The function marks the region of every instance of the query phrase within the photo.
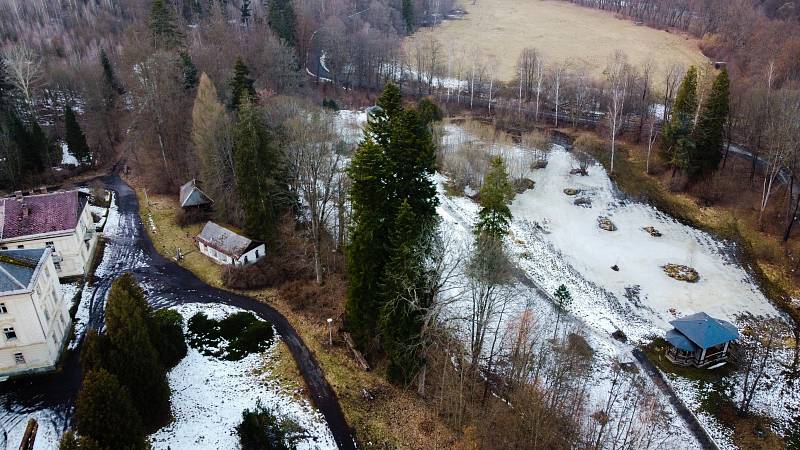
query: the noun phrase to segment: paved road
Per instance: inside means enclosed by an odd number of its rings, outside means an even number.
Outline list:
[[[83,297],[88,309],[87,328],[96,329],[103,324],[105,298],[112,281],[123,272],[132,272],[146,289],[151,303],[156,307],[164,307],[187,303],[215,303],[229,305],[250,311],[262,318],[272,322],[292,353],[305,380],[312,400],[327,422],[339,449],[355,449],[353,434],[345,419],[335,394],[325,379],[322,371],[314,357],[288,321],[276,310],[251,298],[214,288],[197,279],[192,273],[157,253],[144,230],[138,211],[138,201],[133,190],[116,174],[103,179],[108,189],[115,191],[118,213],[107,226],[105,253],[97,271],[89,294]],[[62,371],[56,374],[0,384],[0,424],[6,429],[17,427],[30,415],[45,410],[53,428],[61,431],[68,426],[74,409],[74,399],[80,384],[79,349],[68,357]]]

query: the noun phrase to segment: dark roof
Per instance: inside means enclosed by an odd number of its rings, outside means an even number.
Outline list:
[[[87,201],[86,196],[81,194],[77,190],[60,192],[25,196],[20,198],[13,197],[0,199],[0,239],[7,239],[23,236],[75,229],[81,213]]]
[[[739,334],[736,326],[726,321],[714,318],[702,312],[685,317],[670,322],[675,328],[679,332],[694,344],[702,349],[707,349],[726,342],[732,341],[738,338]]]
[[[198,206],[213,203],[213,200],[209,197],[199,188],[196,180],[193,179],[181,186],[179,195],[180,205],[182,207]]]
[[[22,290],[26,290],[29,286],[40,264],[49,253],[49,248],[36,249],[0,250],[0,294],[4,294]]]
[[[255,246],[261,243],[235,233],[215,223],[208,221],[201,232],[195,239],[231,257],[238,258]]]

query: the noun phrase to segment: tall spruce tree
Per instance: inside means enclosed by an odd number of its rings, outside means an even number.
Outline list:
[[[184,89],[189,90],[194,89],[197,85],[199,80],[198,71],[191,57],[187,51],[182,51],[180,54],[180,63],[183,76],[183,85]]]
[[[118,95],[123,95],[125,91],[115,74],[113,67],[104,49],[100,49],[99,57],[103,73],[103,79],[105,84],[109,87],[111,91]]]
[[[346,310],[349,328],[362,348],[371,348],[378,330],[376,320],[386,302],[386,297],[381,296],[379,287],[385,283],[385,266],[394,257],[389,237],[393,236],[395,224],[401,205],[406,204],[413,214],[422,240],[429,239],[435,230],[437,201],[435,187],[430,180],[434,167],[434,146],[428,129],[416,112],[404,110],[399,89],[390,83],[376,102],[379,108],[372,112],[365,130],[365,139],[354,156],[349,173],[352,181],[351,200],[353,207],[353,226],[348,253],[348,272],[350,280]]]
[[[170,8],[165,5],[164,0],[153,0],[150,13],[149,24],[153,48],[162,49],[172,49],[182,44],[183,36],[177,25],[174,17]]]
[[[252,15],[251,2],[250,0],[243,0],[240,10],[241,15],[240,19],[243,24],[249,24]]]
[[[693,65],[687,72],[678,90],[670,119],[662,131],[661,150],[661,157],[668,164],[673,167],[673,172],[679,169],[686,170],[689,165],[691,155],[694,151],[695,144],[693,136],[694,124],[694,117],[697,107],[697,70]]]
[[[486,234],[501,240],[507,233],[512,217],[509,204],[513,198],[514,192],[513,188],[509,181],[504,161],[498,156],[491,159],[490,168],[484,178],[479,194],[479,201],[481,208],[478,215],[478,222],[475,227],[476,234]]]
[[[428,254],[427,247],[426,230],[420,223],[409,202],[404,200],[395,219],[389,249],[391,257],[386,266],[382,292],[383,302],[380,313],[380,331],[381,341],[388,358],[387,374],[390,381],[401,383],[410,383],[420,366],[420,342],[425,312],[430,306],[433,300],[425,266]]]
[[[166,371],[159,359],[159,355],[150,337],[150,317],[152,313],[142,290],[131,274],[125,274],[115,280],[109,292],[105,316],[106,334],[111,349],[106,359],[107,370],[118,378],[120,383],[129,389],[133,403],[145,425],[151,427],[158,425],[169,415],[170,407],[169,401],[170,391],[166,377]]]
[[[390,176],[385,155],[382,148],[368,136],[360,145],[354,154],[348,172],[352,185],[349,193],[352,207],[352,226],[347,252],[348,287],[346,309],[346,325],[360,347],[365,348],[373,343],[377,324],[377,314],[380,309],[378,295],[386,261],[386,251],[385,246],[388,235],[387,211],[389,202],[386,181]]]
[[[723,69],[717,76],[701,111],[695,131],[695,150],[690,167],[690,176],[695,180],[710,174],[717,169],[721,161],[724,142],[724,129],[729,111],[729,98],[730,82],[727,69]]]
[[[245,96],[245,100],[240,106],[234,132],[234,149],[236,188],[245,219],[245,229],[251,235],[259,239],[274,243],[276,238],[278,223],[291,205],[291,198],[288,191],[288,185],[285,178],[284,159],[273,134],[265,126],[263,115]]]
[[[412,0],[402,0],[402,15],[406,30],[407,33],[411,33],[414,29],[414,5]]]
[[[391,138],[384,148],[390,168],[394,175],[388,182],[392,189],[390,193],[394,214],[399,207],[400,202],[407,201],[420,221],[427,223],[437,217],[436,210],[438,203],[435,186],[429,177],[434,174],[435,156],[435,147],[428,129],[415,110],[406,110],[399,113],[391,122]]]
[[[134,406],[128,389],[121,385],[116,377],[103,369],[89,371],[85,376],[76,401],[76,413],[77,430],[82,436],[86,436],[103,448],[110,449],[114,448],[135,450],[148,448],[145,438],[141,420]]]
[[[269,2],[268,17],[268,23],[270,27],[275,33],[279,37],[286,41],[287,44],[294,47],[296,43],[296,17],[290,0],[273,0]]]
[[[250,71],[248,67],[244,62],[240,56],[235,63],[234,70],[234,74],[229,84],[231,91],[231,96],[229,105],[231,109],[238,110],[242,102],[246,101],[253,102],[257,101],[256,92],[254,86],[255,80],[250,77]]]
[[[79,124],[71,106],[67,105],[65,109],[65,141],[70,153],[82,164],[87,164],[91,162],[91,151],[87,143],[86,138]]]

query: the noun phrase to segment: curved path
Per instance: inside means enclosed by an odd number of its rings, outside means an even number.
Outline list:
[[[285,317],[273,308],[254,299],[209,286],[200,280],[187,270],[159,254],[145,232],[138,211],[138,202],[135,192],[116,174],[102,179],[108,189],[115,192],[118,213],[107,225],[106,248],[89,293],[84,293],[82,308],[87,309],[86,328],[98,329],[103,325],[105,297],[114,279],[124,272],[132,272],[147,291],[149,301],[156,307],[165,307],[188,303],[215,303],[228,305],[250,311],[273,324],[290,350],[307,385],[310,396],[315,406],[325,418],[339,449],[356,449],[353,435],[344,417],[337,399],[314,356]],[[56,429],[66,429],[73,412],[74,399],[80,384],[79,350],[70,354],[65,360],[63,370],[59,373],[0,384],[0,397],[5,413],[0,412],[0,424],[7,429],[18,426],[25,416],[46,409]]]

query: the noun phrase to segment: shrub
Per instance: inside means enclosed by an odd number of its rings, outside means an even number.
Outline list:
[[[209,217],[209,212],[201,208],[191,208],[187,210],[182,208],[181,207],[174,217],[174,223],[180,227],[184,227],[192,224],[201,223],[207,221]]]
[[[297,423],[287,418],[280,418],[263,406],[259,400],[253,410],[248,409],[242,412],[242,422],[237,428],[241,446],[243,450],[287,450],[296,448],[296,441],[305,432]]]
[[[226,268],[222,275],[222,281],[227,288],[244,290],[268,287],[275,287],[290,281],[310,277],[311,273],[304,257],[288,256],[284,254],[271,253],[254,264],[244,266],[230,267]]]
[[[425,125],[429,125],[435,122],[441,121],[443,118],[443,114],[439,106],[430,98],[426,97],[419,100],[417,107],[417,111],[421,120]]]
[[[341,306],[341,299],[346,297],[346,291],[347,287],[345,282],[341,277],[334,275],[330,275],[326,280],[324,285],[320,286],[316,284],[313,280],[298,280],[284,284],[279,290],[279,295],[289,303],[290,307],[294,310],[305,310],[320,318],[332,317],[340,313],[335,309]]]
[[[182,359],[186,356],[187,348],[183,332],[183,318],[178,312],[168,309],[161,309],[152,314],[150,326],[151,342],[158,342],[157,350],[159,354],[159,359],[162,365],[167,369],[174,367]]]
[[[96,441],[86,436],[77,437],[71,430],[67,430],[61,438],[58,449],[61,450],[103,450]]]
[[[272,342],[275,334],[270,323],[258,320],[251,312],[240,312],[231,315],[221,321],[210,319],[203,313],[198,313],[189,319],[188,325],[189,337],[189,344],[207,356],[212,356],[234,361],[239,360],[250,354],[266,350]]]

